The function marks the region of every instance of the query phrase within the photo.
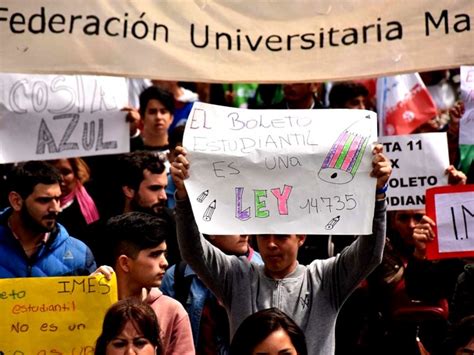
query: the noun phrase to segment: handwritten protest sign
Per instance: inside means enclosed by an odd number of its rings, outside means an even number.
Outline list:
[[[42,75],[0,74],[0,163],[73,157],[95,155],[121,153],[129,151],[129,132],[124,113],[119,111],[128,103],[128,94],[125,78],[88,76]]]
[[[191,163],[190,178],[186,180],[186,186],[200,232],[211,234],[259,233],[358,234],[370,234],[372,230],[376,180],[370,177],[372,154],[372,144],[376,139],[376,113],[368,111],[348,110],[246,110],[196,103],[188,118],[183,144],[188,151]]]
[[[74,0],[63,1],[51,0],[2,0],[0,11],[0,71],[6,72],[95,73],[171,80],[229,82],[280,82],[340,80],[358,77],[373,77],[385,74],[432,70],[472,63],[474,48],[472,44],[472,0],[426,0],[408,1],[374,0],[319,1],[295,0],[251,1],[214,0],[141,0],[137,1],[113,0],[90,1]]]
[[[474,185],[458,185],[456,186],[446,186],[431,188],[427,190],[426,203],[426,214],[436,222],[435,232],[436,236],[433,242],[427,244],[427,259],[434,259],[464,257],[470,257],[474,256]]]
[[[2,317],[0,324],[0,354],[28,355],[33,354],[79,354],[84,355],[93,354],[96,339],[100,333],[105,312],[111,305],[117,301],[117,287],[115,278],[109,281],[102,276],[96,277],[57,277],[6,279],[0,279],[0,313]]]
[[[459,143],[473,145],[474,143],[474,66],[461,66],[461,96],[464,102],[465,106],[465,112],[460,122],[460,132]]]
[[[388,210],[396,210],[419,209],[424,208],[425,202],[425,190],[430,187],[443,185],[447,185],[447,176],[444,171],[449,165],[449,157],[446,133],[428,133],[424,134],[419,134],[396,136],[389,136],[379,137],[379,141],[384,145],[384,152],[391,161],[393,170],[389,182],[389,188],[386,193],[388,202]]]

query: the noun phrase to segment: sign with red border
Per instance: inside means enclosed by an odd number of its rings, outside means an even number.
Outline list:
[[[431,260],[438,259],[464,257],[470,257],[474,256],[474,185],[445,186],[431,188],[426,190],[426,215],[435,221],[436,225],[433,229],[436,237],[433,242],[427,244],[427,259]]]

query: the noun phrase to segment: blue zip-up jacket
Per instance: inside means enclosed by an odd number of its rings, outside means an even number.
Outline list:
[[[202,313],[205,305],[206,301],[218,302],[212,293],[198,277],[189,265],[186,265],[184,272],[184,278],[192,277],[189,295],[185,307],[190,319],[195,347],[198,348],[198,343]],[[176,296],[174,286],[175,281],[174,278],[176,265],[174,265],[167,270],[160,289],[166,295],[173,298]],[[261,265],[264,263],[259,253],[250,248],[248,256],[241,256],[241,258],[245,258],[254,263]],[[216,342],[220,348],[219,351],[219,355],[228,354],[228,350],[229,344],[223,339],[216,339]]]
[[[96,264],[91,251],[83,242],[70,236],[64,227],[57,223],[56,227],[51,233],[47,242],[41,246],[36,254],[30,258],[27,257],[20,243],[13,235],[8,225],[8,218],[11,213],[11,209],[9,208],[0,213],[0,278],[38,277],[49,276],[84,276],[88,275],[96,270]]]

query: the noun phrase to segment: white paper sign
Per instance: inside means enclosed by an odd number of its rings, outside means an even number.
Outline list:
[[[464,102],[465,106],[465,112],[460,122],[459,144],[474,145],[474,66],[461,66],[461,96]]]
[[[190,178],[186,180],[186,186],[192,205],[196,221],[201,232],[209,234],[244,234],[264,233],[287,234],[370,234],[372,230],[376,180],[370,177],[372,154],[372,144],[376,139],[376,116],[375,112],[356,110],[246,110],[196,103],[188,119],[183,144],[189,153],[190,167]]]
[[[474,192],[470,191],[461,193],[439,194],[435,195],[436,221],[437,221],[438,237],[439,252],[453,252],[470,251],[474,250]]]
[[[124,78],[89,76],[3,74],[2,74],[0,78],[0,163],[61,158],[120,153],[129,151],[129,131],[122,108],[127,105],[128,98],[126,82]]]
[[[379,137],[379,141],[384,145],[384,153],[391,161],[393,170],[389,182],[389,187],[386,193],[388,202],[388,210],[397,210],[420,209],[424,208],[425,202],[425,190],[430,187],[443,185],[447,185],[447,176],[444,171],[449,165],[449,157],[446,133],[431,133],[407,135]]]

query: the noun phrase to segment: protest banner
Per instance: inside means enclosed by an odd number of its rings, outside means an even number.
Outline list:
[[[0,74],[0,163],[6,163],[30,160],[39,160],[121,153],[129,151],[129,130],[124,113],[119,111],[128,103],[128,93],[125,78],[86,76],[46,75]]]
[[[135,0],[67,1],[3,0],[0,9],[0,71],[11,72],[105,74],[173,80],[205,82],[284,82],[338,80],[360,77],[370,77],[451,67],[473,63],[472,28],[473,0],[428,0],[408,1],[372,0],[324,1],[290,0],[255,1],[203,0],[198,1],[178,0]]]
[[[0,354],[28,355],[35,354],[41,355],[52,354],[90,355],[94,353],[95,341],[101,331],[103,319],[107,309],[117,301],[117,288],[115,276],[109,282],[104,275],[85,277],[49,277],[0,279],[0,311],[2,318],[0,325]]]
[[[467,173],[474,159],[474,66],[461,66],[461,97],[464,103],[465,108],[465,112],[460,121],[459,134],[460,155],[461,155],[460,159],[461,169]]]
[[[372,230],[376,179],[370,177],[373,143],[376,139],[376,114],[368,110],[247,110],[195,103],[187,122],[183,144],[188,151],[191,163],[190,176],[185,182],[199,229],[202,233],[215,234],[242,234],[265,233],[288,234],[370,234]]]
[[[430,187],[446,185],[448,180],[445,171],[449,164],[449,157],[446,133],[430,133],[396,136],[389,136],[379,137],[379,142],[384,145],[384,154],[390,159],[392,166],[392,173],[388,183],[389,187],[387,191],[388,210],[423,209],[425,204],[425,190]]]
[[[431,260],[436,259],[449,258],[474,257],[474,185],[457,185],[455,186],[444,186],[431,188],[427,190],[426,199],[426,214],[435,221],[436,225],[434,228],[435,238],[432,243],[427,243],[427,258]]]

